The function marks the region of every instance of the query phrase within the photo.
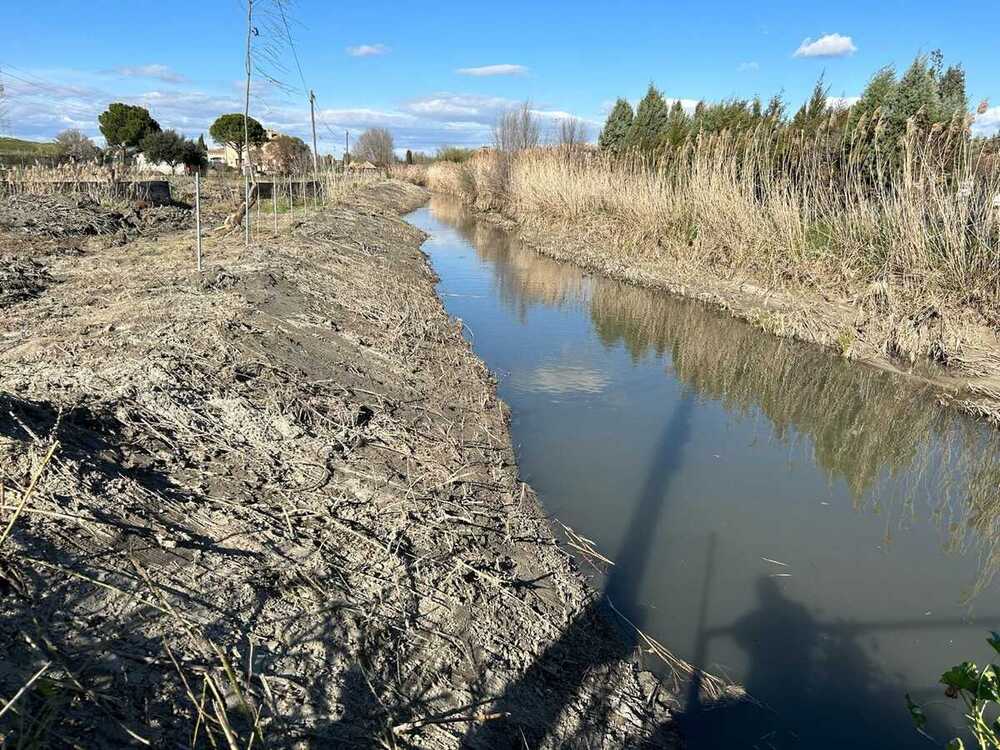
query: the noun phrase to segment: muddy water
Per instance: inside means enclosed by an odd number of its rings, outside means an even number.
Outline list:
[[[437,198],[408,218],[431,235],[424,247],[440,279],[439,291],[450,314],[463,320],[475,350],[498,376],[500,395],[510,406],[521,471],[552,515],[588,538],[617,564],[608,594],[618,608],[681,657],[713,673],[731,676],[768,708],[704,709],[695,697],[682,720],[693,747],[934,747],[912,728],[902,696],[931,702],[929,731],[941,744],[961,721],[957,705],[943,698],[935,680],[953,662],[988,659],[987,630],[1000,628],[1000,600],[993,573],[1000,556],[999,455],[990,432],[935,405],[930,395],[912,384],[790,342],[772,339],[701,305],[594,277],[521,248],[508,234],[477,220],[450,200]]]

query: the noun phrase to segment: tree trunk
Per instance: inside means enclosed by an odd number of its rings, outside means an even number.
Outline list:
[[[252,184],[249,195],[249,206],[246,200],[240,202],[239,207],[233,212],[229,214],[225,220],[224,224],[217,228],[215,231],[222,234],[228,234],[233,232],[242,227],[244,218],[248,212],[257,202],[259,190],[259,184],[255,182]]]

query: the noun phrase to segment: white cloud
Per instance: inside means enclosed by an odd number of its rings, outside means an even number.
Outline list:
[[[383,55],[389,52],[390,48],[384,44],[379,43],[375,44],[365,44],[356,46],[348,47],[346,51],[350,56],[357,57],[366,57]]]
[[[987,109],[981,114],[977,114],[972,125],[972,131],[975,136],[988,136],[1000,134],[1000,106],[995,106]]]
[[[851,37],[837,33],[823,35],[816,39],[806,38],[792,56],[799,58],[812,58],[841,57],[853,54],[857,49]]]
[[[827,102],[828,106],[834,109],[845,109],[849,108],[861,100],[859,96],[846,96],[844,97],[828,97]]]
[[[480,77],[493,76],[516,75],[523,75],[528,72],[528,68],[522,65],[510,64],[496,64],[477,67],[460,68],[455,72],[464,75]]]
[[[741,62],[737,67],[738,72],[754,72],[759,70],[760,66],[758,62],[754,61],[748,61],[746,62]]]
[[[9,94],[7,119],[17,137],[45,140],[72,126],[101,141],[97,118],[110,102],[119,101],[146,107],[163,128],[175,129],[192,138],[205,133],[218,114],[242,111],[242,91],[223,83],[218,90],[200,90],[190,86],[164,86],[131,93],[109,87],[107,74],[94,75],[79,71],[25,71],[25,79],[37,77],[38,84],[3,78]],[[354,139],[369,127],[386,127],[392,132],[397,148],[430,151],[444,145],[472,147],[490,143],[497,115],[520,102],[507,98],[455,93],[436,93],[388,107],[347,106],[316,111],[320,152],[341,154],[346,129]],[[290,100],[279,88],[254,86],[250,113],[265,125],[310,141],[309,108]],[[547,128],[573,114],[555,107],[539,106],[533,110]]]
[[[125,77],[147,78],[154,79],[169,83],[185,83],[188,79],[182,75],[174,71],[168,66],[160,64],[147,64],[149,65],[131,66],[121,66],[113,69],[112,72]]]
[[[430,119],[444,121],[461,120],[492,125],[499,113],[517,104],[512,100],[501,97],[443,93],[410,100],[401,106],[404,111]]]

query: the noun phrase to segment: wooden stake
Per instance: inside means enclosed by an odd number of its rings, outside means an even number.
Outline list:
[[[197,270],[199,273],[203,271],[202,262],[202,248],[201,225],[200,196],[200,171],[195,173],[195,195],[196,203],[195,207],[196,221],[196,254]]]

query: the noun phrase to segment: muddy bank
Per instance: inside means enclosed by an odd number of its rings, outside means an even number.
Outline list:
[[[112,242],[120,228],[90,241],[26,238],[23,226],[0,228],[0,255],[17,259],[0,305],[0,702],[0,737],[13,743],[43,736],[51,746],[248,747],[331,747],[673,746],[672,697],[634,662],[635,643],[613,626],[541,515],[531,490],[518,481],[506,420],[490,376],[441,307],[420,246],[424,236],[398,217],[427,199],[424,190],[385,181],[359,190],[334,208],[283,219],[279,233],[244,250],[241,237],[213,237],[206,242],[206,274],[194,273],[190,232],[147,233]]]
[[[929,300],[925,308],[912,315],[894,318],[881,289],[874,288],[856,297],[841,297],[812,290],[776,286],[764,287],[760,282],[731,271],[700,268],[673,257],[670,249],[659,245],[622,249],[611,236],[537,216],[515,216],[471,207],[484,218],[518,234],[519,239],[542,254],[624,282],[699,300],[776,336],[790,338],[826,348],[837,355],[933,385],[939,390],[941,404],[951,405],[1000,427],[1000,329],[978,318],[939,306],[939,300]]]

